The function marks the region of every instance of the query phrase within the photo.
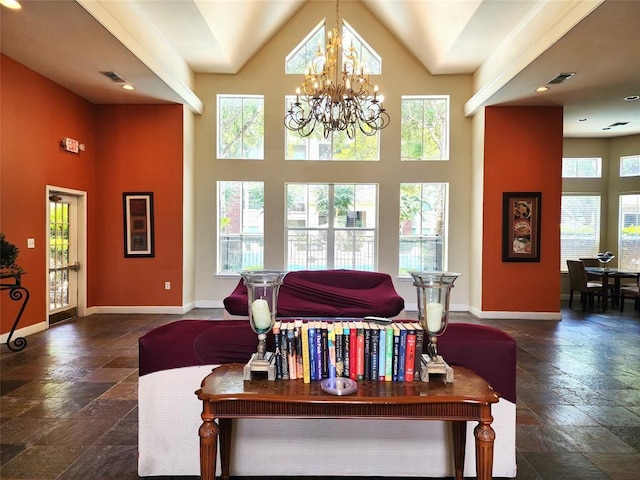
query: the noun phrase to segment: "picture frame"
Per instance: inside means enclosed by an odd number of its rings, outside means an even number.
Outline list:
[[[541,192],[503,192],[503,227],[502,262],[540,262],[540,256]]]
[[[124,243],[124,256],[128,258],[141,257],[154,257],[154,237],[153,196],[153,192],[123,192]]]

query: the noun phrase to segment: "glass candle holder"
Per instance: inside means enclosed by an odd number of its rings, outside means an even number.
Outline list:
[[[448,324],[450,292],[454,282],[460,273],[419,271],[410,273],[413,278],[417,293],[417,302],[418,316],[420,323],[428,335],[427,353],[431,361],[436,362],[441,361],[437,351],[437,337],[443,334]]]
[[[248,307],[248,313],[250,325],[253,330],[258,336],[257,352],[252,355],[250,362],[245,366],[245,379],[251,379],[251,372],[267,372],[269,380],[275,380],[275,354],[266,351],[266,338],[274,323],[277,315],[277,302],[280,287],[287,272],[270,270],[257,270],[255,271],[244,271],[240,272],[243,282],[247,289]]]

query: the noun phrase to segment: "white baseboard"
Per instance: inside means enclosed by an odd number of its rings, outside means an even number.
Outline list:
[[[184,314],[193,309],[195,304],[193,303],[181,306],[96,306],[87,308],[87,315],[99,314]]]
[[[20,337],[26,337],[33,334],[43,331],[47,329],[47,322],[41,322],[21,328],[16,329],[11,339],[12,345],[16,339]],[[0,343],[6,344],[9,336],[10,331],[6,333],[1,335],[0,336]]]

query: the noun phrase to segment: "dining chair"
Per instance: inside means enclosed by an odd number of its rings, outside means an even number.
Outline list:
[[[634,310],[638,310],[640,313],[640,276],[636,285],[624,285],[620,287],[619,298],[620,308],[620,312],[624,312],[624,302],[625,298],[634,298]]]
[[[597,258],[579,258],[579,259],[583,264],[586,267],[601,267],[603,266],[599,261]],[[599,276],[595,274],[591,274],[587,272],[587,279],[591,281],[599,281]]]
[[[594,303],[594,297],[597,296],[600,300],[603,286],[601,282],[597,281],[588,280],[584,263],[579,260],[566,260],[567,264],[569,276],[570,289],[569,306],[571,309],[572,305],[574,291],[580,292],[581,298],[581,302],[583,309],[586,309],[587,303],[592,306]]]

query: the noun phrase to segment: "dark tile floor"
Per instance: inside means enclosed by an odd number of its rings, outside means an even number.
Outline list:
[[[221,310],[192,310],[184,315],[99,315],[71,320],[29,337],[27,347],[21,352],[10,352],[4,344],[0,353],[1,419],[1,479],[60,480],[121,480],[138,479],[136,464],[137,436],[137,343],[140,336],[155,327],[183,318],[220,318]],[[625,314],[610,310],[607,314],[562,308],[563,321],[479,320],[467,314],[454,313],[451,320],[487,324],[503,329],[516,339],[518,346],[517,454],[518,480],[639,479],[640,474],[640,318],[630,305]]]

